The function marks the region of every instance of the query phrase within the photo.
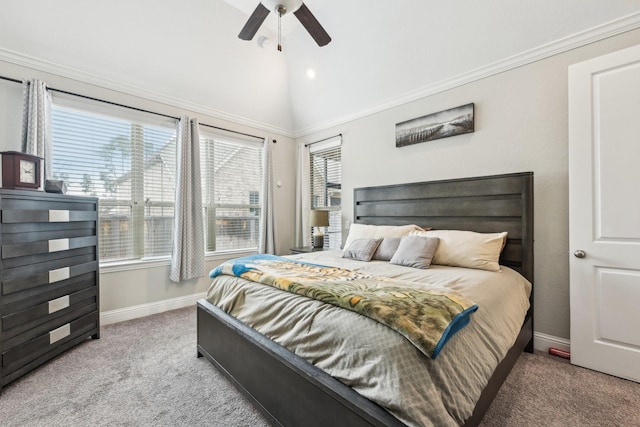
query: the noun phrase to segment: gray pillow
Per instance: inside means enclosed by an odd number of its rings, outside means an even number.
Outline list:
[[[389,263],[416,268],[428,269],[435,253],[440,239],[433,237],[411,236],[403,236],[397,250],[391,259]]]
[[[372,260],[377,260],[388,261],[392,258],[396,251],[400,243],[401,237],[386,237],[382,239],[382,240],[373,256]]]
[[[356,239],[351,242],[348,248],[345,249],[342,256],[344,258],[349,258],[362,261],[370,261],[372,258],[382,239]]]

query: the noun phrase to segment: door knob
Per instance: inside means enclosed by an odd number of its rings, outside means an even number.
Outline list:
[[[582,250],[577,250],[574,252],[574,256],[578,258],[584,258],[586,257],[586,253]]]

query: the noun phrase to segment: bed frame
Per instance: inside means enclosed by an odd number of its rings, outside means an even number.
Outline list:
[[[337,425],[360,426],[405,426],[401,422],[378,405],[368,400],[315,366],[272,341],[202,298],[197,304],[197,340],[198,357],[206,356],[274,425],[291,426],[318,426]],[[508,241],[501,257],[501,263],[517,270],[533,284],[533,172],[385,186],[354,189],[354,223],[394,225],[416,224],[434,229],[453,229],[483,232],[508,232]],[[465,426],[477,426],[523,350],[533,352],[533,293],[530,308],[516,342],[496,369]]]

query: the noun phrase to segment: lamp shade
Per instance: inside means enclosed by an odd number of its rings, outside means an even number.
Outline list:
[[[329,226],[329,212],[326,210],[310,210],[310,226],[315,227],[324,227]]]

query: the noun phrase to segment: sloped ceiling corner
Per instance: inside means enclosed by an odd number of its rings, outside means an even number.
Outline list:
[[[58,65],[60,75],[88,76],[96,83],[103,79],[104,86],[112,89],[133,88],[136,94],[161,102],[168,99],[184,107],[216,116],[219,111],[229,117],[244,118],[253,125],[289,132],[292,128],[286,58],[238,39],[237,34],[246,19],[245,14],[221,0],[135,0],[113,0],[106,2],[78,0],[31,0],[27,2],[9,2],[0,15],[0,49],[6,53],[2,59],[11,60],[21,57],[35,66],[50,72]],[[122,87],[112,87],[115,81]]]

